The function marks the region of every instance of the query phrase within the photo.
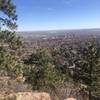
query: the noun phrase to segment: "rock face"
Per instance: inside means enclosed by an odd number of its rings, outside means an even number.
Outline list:
[[[68,99],[64,99],[67,100],[78,100],[75,98],[66,98]]]
[[[0,100],[51,100],[50,95],[48,93],[42,92],[41,93],[35,92],[23,92],[21,93],[22,92],[18,93],[11,94],[1,99]]]

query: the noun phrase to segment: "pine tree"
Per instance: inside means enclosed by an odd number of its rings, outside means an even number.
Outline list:
[[[20,63],[16,57],[15,53],[17,53],[13,50],[17,50],[17,49],[21,44],[20,38],[16,36],[15,31],[16,27],[17,27],[16,23],[17,19],[16,11],[16,7],[12,2],[11,0],[0,0],[0,75],[7,75],[14,76],[18,76],[19,73],[22,73],[22,63]],[[4,15],[4,17],[1,17],[1,15]]]
[[[92,96],[95,95],[95,94],[98,90],[98,94],[100,94],[100,90],[99,92],[98,89],[100,86],[100,78],[99,80],[100,74],[100,48],[98,44],[98,43],[91,41],[93,42],[86,42],[84,46],[83,44],[79,49],[78,54],[79,56],[77,57],[79,58],[74,61],[75,65],[73,77],[74,80],[77,81],[82,84],[86,86],[85,88],[88,92],[89,96],[89,100],[93,100]]]
[[[51,88],[55,89],[53,87],[59,83],[60,83],[61,79],[60,81],[60,76],[55,68],[55,67],[52,63],[52,59],[50,58],[52,58],[48,50],[46,49],[37,49],[35,53],[34,51],[31,56],[26,60],[25,61],[25,65],[26,63],[28,67],[29,64],[29,69],[27,66],[26,69],[27,69],[25,75],[27,83],[28,82],[32,84],[34,90],[44,90],[53,89]]]
[[[21,42],[20,37],[16,36],[15,30],[17,27],[16,23],[17,19],[16,11],[16,7],[13,3],[12,0],[0,0],[0,15],[1,13],[0,18],[0,45],[5,46],[5,45],[11,48],[11,49],[15,49],[19,47],[22,43]],[[4,15],[2,18],[1,15]]]
[[[4,15],[6,16],[2,18],[0,15],[0,28],[2,29],[3,26],[5,26],[11,29],[15,29],[17,27],[16,22],[17,18],[16,11],[16,7],[12,2],[11,0],[0,0],[0,12],[3,16]]]

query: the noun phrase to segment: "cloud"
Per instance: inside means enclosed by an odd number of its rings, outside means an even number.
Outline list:
[[[68,4],[67,5],[71,4],[73,0],[62,0],[63,5],[64,4]]]
[[[62,3],[65,4],[70,5],[68,4],[74,3],[80,1],[78,0],[62,0]]]
[[[50,7],[47,8],[48,11],[52,11],[54,9]]]
[[[70,4],[72,2],[70,1],[65,0],[63,3],[66,4]]]

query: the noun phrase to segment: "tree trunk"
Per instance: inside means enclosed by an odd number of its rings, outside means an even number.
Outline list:
[[[89,100],[92,100],[92,97],[91,90],[89,90]]]

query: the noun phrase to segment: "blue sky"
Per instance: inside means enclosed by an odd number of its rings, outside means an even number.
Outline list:
[[[19,27],[18,26],[18,30],[46,30],[63,29],[69,29],[92,28],[100,28],[100,0],[13,0],[15,4],[17,7],[18,20],[17,23]]]

